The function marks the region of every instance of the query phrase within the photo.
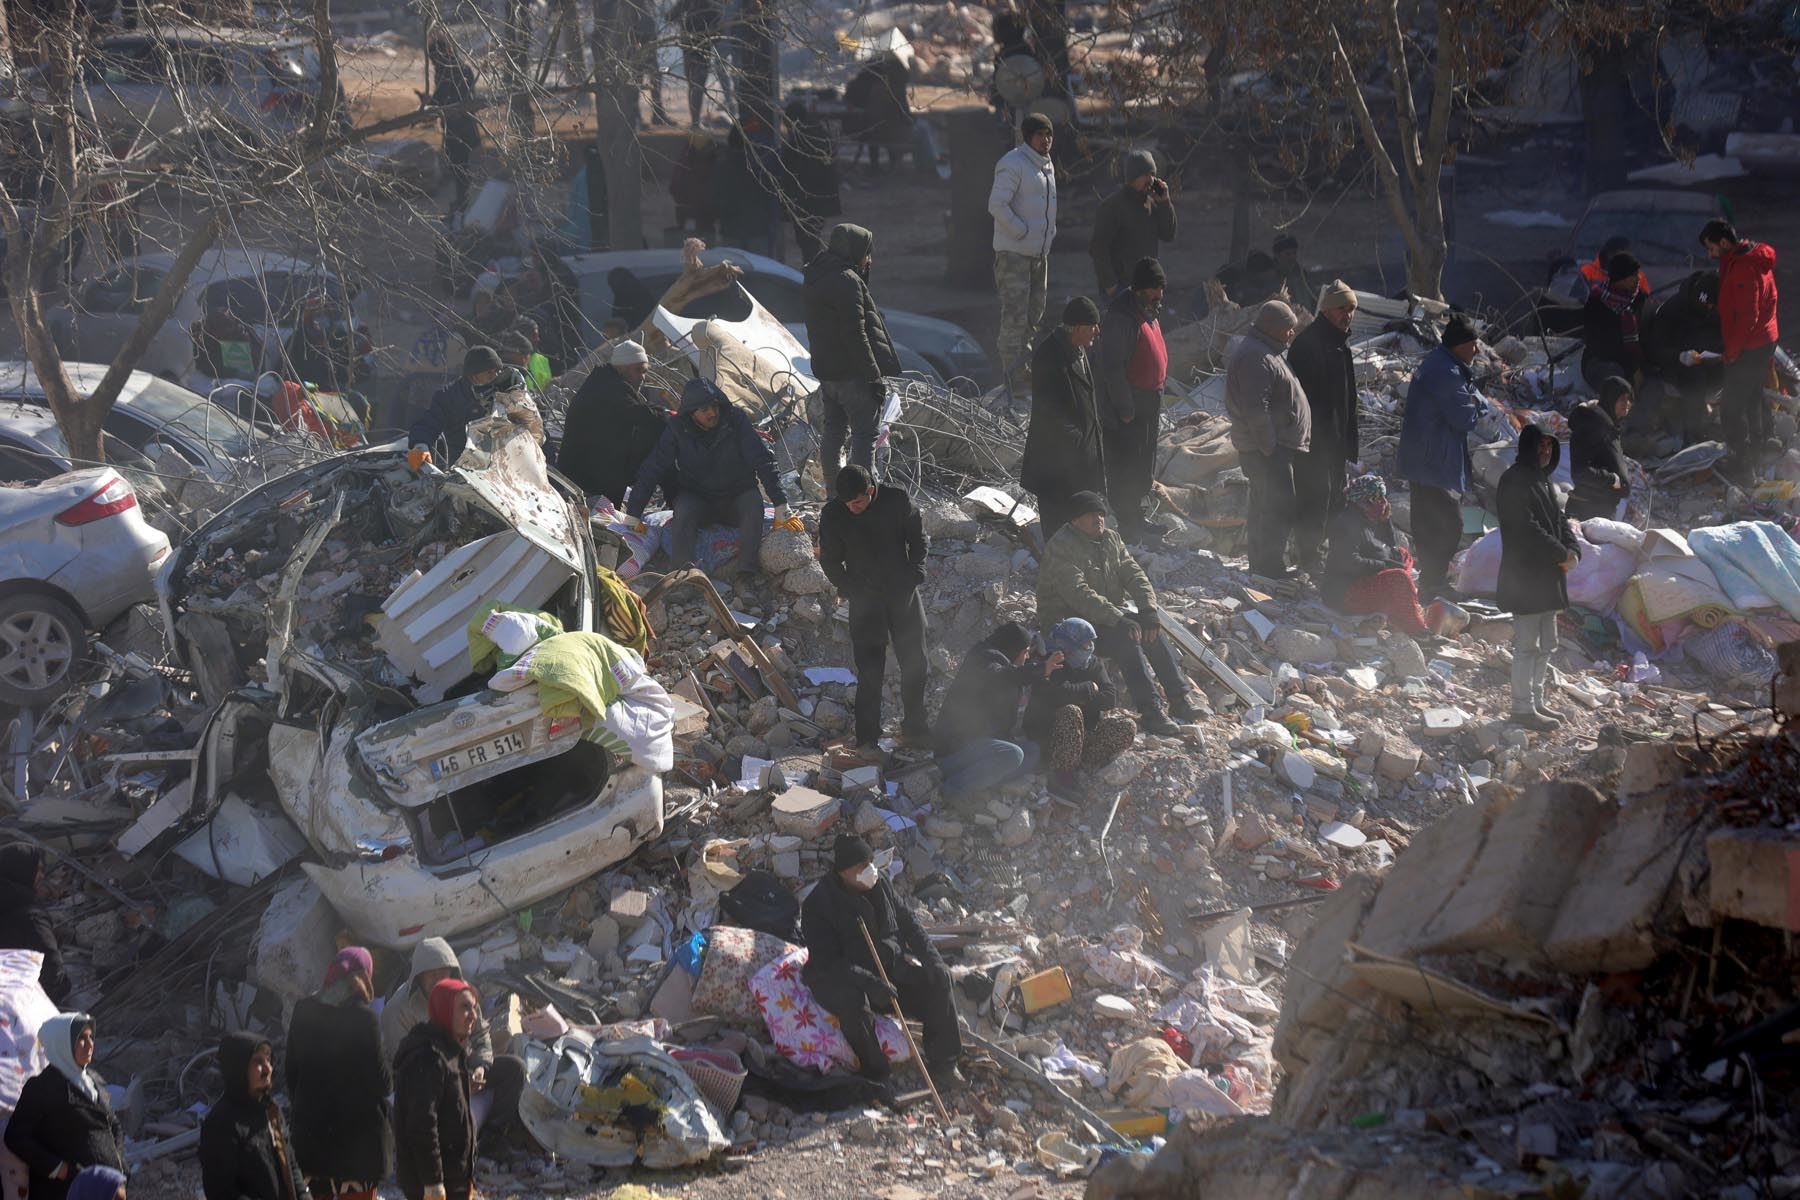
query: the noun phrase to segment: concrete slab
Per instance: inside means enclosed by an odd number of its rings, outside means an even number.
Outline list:
[[[1774,928],[1800,932],[1800,837],[1773,829],[1719,829],[1707,837],[1706,850],[1710,866],[1709,898],[1712,911],[1721,916],[1743,919]]]
[[[1671,811],[1671,793],[1649,795],[1623,808],[1579,866],[1573,886],[1568,890],[1543,948],[1552,966],[1577,974],[1601,974],[1647,968],[1656,958],[1655,928],[1674,907],[1673,884],[1685,843],[1677,815]]]

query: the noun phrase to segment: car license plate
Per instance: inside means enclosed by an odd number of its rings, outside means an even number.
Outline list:
[[[463,747],[432,762],[431,770],[434,780],[487,766],[499,759],[523,752],[526,748],[525,738],[520,732],[507,732],[487,740]]]

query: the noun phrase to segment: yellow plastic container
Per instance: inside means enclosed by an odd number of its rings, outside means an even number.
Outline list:
[[[1059,966],[1038,973],[1021,980],[1018,985],[1025,1011],[1029,1014],[1036,1013],[1066,1002],[1072,998],[1072,986],[1065,970]]]

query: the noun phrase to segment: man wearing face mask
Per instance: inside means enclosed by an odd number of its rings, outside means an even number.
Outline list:
[[[1130,290],[1121,292],[1113,301],[1103,321],[1099,343],[1101,408],[1107,493],[1123,539],[1144,542],[1150,533],[1141,508],[1151,489],[1162,404],[1162,390],[1168,371],[1168,353],[1158,319],[1167,278],[1156,258],[1142,258],[1131,268]]]
[[[921,1050],[933,1080],[940,1089],[961,1081],[957,1068],[961,1047],[950,974],[914,916],[874,864],[868,843],[853,835],[839,835],[833,847],[833,869],[819,880],[802,905],[802,934],[809,956],[801,977],[818,1002],[838,1020],[843,1035],[857,1057],[860,1076],[882,1082],[892,1073],[872,1025],[874,1013],[891,1014],[896,995],[907,1016],[924,1024]],[[891,986],[884,984],[858,923],[869,931]]]
[[[415,452],[422,449],[436,457],[441,448],[443,456],[439,461],[446,468],[454,464],[466,447],[467,425],[487,414],[493,397],[499,392],[519,390],[525,388],[525,379],[522,373],[504,363],[496,350],[488,346],[474,346],[466,352],[460,377],[439,389],[432,395],[425,411],[412,425],[408,435],[408,443]]]
[[[848,433],[850,463],[870,469],[885,392],[880,380],[902,371],[882,316],[873,299],[867,283],[873,260],[873,234],[862,226],[846,223],[832,228],[827,248],[805,266],[804,303],[813,373],[820,381],[820,400],[824,410],[819,459],[824,479],[835,477]]]

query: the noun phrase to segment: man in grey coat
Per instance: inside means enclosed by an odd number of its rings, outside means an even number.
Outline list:
[[[1226,406],[1231,425],[1230,434],[1249,484],[1249,508],[1246,531],[1250,572],[1272,579],[1287,578],[1286,549],[1295,518],[1294,457],[1309,450],[1311,441],[1311,411],[1304,392],[1284,356],[1296,336],[1298,321],[1291,307],[1280,301],[1266,301],[1259,307],[1252,327],[1232,353],[1227,370]]]
[[[1134,150],[1125,156],[1123,166],[1124,186],[1099,204],[1090,241],[1090,252],[1102,297],[1110,297],[1127,285],[1132,266],[1141,259],[1157,256],[1160,243],[1173,243],[1177,235],[1177,224],[1168,184],[1156,175],[1155,157],[1147,150]]]

